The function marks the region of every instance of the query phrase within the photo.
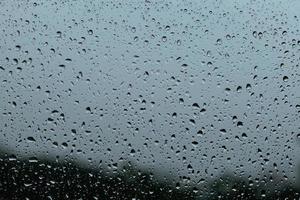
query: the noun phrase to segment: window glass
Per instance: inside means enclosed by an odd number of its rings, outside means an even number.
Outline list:
[[[300,199],[300,78],[299,74],[300,46],[299,18],[300,2],[296,0],[266,1],[251,0],[237,1],[207,0],[203,1],[117,1],[75,0],[33,0],[21,1],[1,0],[0,8],[0,199],[222,199]]]

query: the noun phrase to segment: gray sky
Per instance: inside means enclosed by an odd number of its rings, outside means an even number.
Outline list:
[[[23,155],[53,156],[60,155],[86,162],[90,159],[96,166],[105,166],[110,163],[121,162],[120,158],[134,161],[137,165],[189,176],[197,181],[204,177],[215,176],[228,170],[244,174],[260,174],[265,169],[273,169],[275,162],[281,172],[293,180],[300,151],[298,146],[300,90],[299,85],[300,26],[299,19],[300,2],[295,0],[277,1],[159,1],[105,2],[80,0],[68,1],[11,1],[5,0],[0,2],[0,22],[1,26],[0,55],[0,130],[1,146],[11,148]]]

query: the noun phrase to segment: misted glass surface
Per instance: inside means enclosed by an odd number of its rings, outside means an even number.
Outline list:
[[[300,20],[300,0],[264,1],[255,0],[235,1],[208,0],[202,1],[157,1],[151,0],[137,1],[57,0],[25,0],[0,0],[0,9],[0,196],[0,200],[21,199],[72,199],[128,199],[132,200],[159,199],[300,199],[300,193]]]

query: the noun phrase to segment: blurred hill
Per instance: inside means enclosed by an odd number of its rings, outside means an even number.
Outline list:
[[[141,169],[127,161],[122,167],[110,173],[103,169],[87,169],[69,161],[52,161],[45,159],[38,159],[33,157],[25,160],[17,158],[17,156],[2,149],[0,155],[0,196],[2,200],[19,199],[85,199],[128,199],[132,200],[145,199],[181,199],[274,199],[300,199],[299,188],[289,182],[274,178],[266,177],[262,179],[251,180],[231,174],[225,174],[212,181],[203,183],[200,188],[195,185],[183,185],[165,180],[154,178],[153,174],[145,169]],[[276,180],[276,184],[269,184],[268,181]]]

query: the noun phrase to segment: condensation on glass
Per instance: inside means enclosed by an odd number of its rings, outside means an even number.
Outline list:
[[[0,5],[0,185],[0,199],[211,199],[300,199],[300,78],[299,74],[300,52],[300,2],[295,0],[267,1],[157,1],[151,0],[141,1],[51,0],[47,1],[37,0],[17,1],[1,0]]]

